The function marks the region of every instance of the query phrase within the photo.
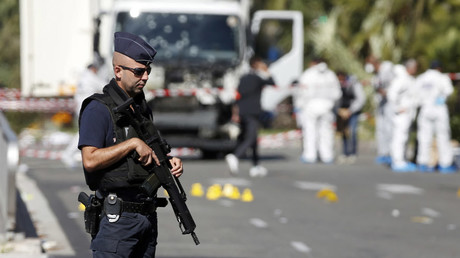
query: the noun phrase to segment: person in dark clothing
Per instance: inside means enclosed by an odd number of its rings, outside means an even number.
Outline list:
[[[142,194],[140,187],[149,174],[145,167],[155,164],[160,165],[157,155],[138,135],[133,125],[124,123],[123,116],[117,118],[114,108],[126,102],[129,98],[133,98],[134,102],[131,107],[135,105],[139,107],[133,110],[141,110],[142,121],[137,115],[127,114],[140,122],[152,122],[151,110],[147,106],[143,90],[149,77],[150,67],[156,52],[148,43],[138,36],[124,32],[116,32],[115,37],[113,59],[114,78],[103,88],[103,94],[95,94],[84,100],[80,113],[79,130],[79,142],[78,147],[81,151],[85,179],[90,189],[94,191],[98,199],[104,199],[98,230],[92,237],[91,246],[93,257],[155,257],[158,232],[156,207],[158,206],[157,199]],[[183,167],[180,159],[174,157],[170,159],[172,175],[179,177],[183,172]]]
[[[338,162],[351,164],[355,162],[357,153],[357,131],[359,115],[364,105],[366,99],[363,87],[356,77],[350,76],[343,72],[338,72],[337,74],[341,87],[342,93],[337,112],[337,130],[341,133],[343,141],[343,154],[338,157]]]
[[[259,176],[265,176],[267,173],[267,169],[259,165],[258,144],[257,140],[258,136],[259,122],[259,118],[262,112],[261,103],[261,93],[265,85],[275,85],[275,84],[268,71],[268,66],[258,57],[252,57],[250,61],[251,68],[250,72],[242,76],[239,83],[236,103],[233,107],[232,118],[233,121],[241,124],[241,132],[237,146],[233,153],[225,156],[226,160],[233,175],[237,175],[239,171],[238,167],[240,158],[244,156],[250,147],[252,150],[252,163],[253,165],[249,172],[250,176],[254,177]]]

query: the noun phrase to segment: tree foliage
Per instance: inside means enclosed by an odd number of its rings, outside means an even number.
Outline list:
[[[409,58],[416,58],[421,65],[422,70],[428,67],[430,61],[434,59],[442,60],[446,71],[455,72],[460,70],[460,34],[458,28],[460,28],[460,1],[456,0],[372,0],[368,1],[352,0],[254,0],[254,9],[269,9],[298,10],[302,11],[305,21],[305,56],[306,62],[316,54],[321,55],[327,59],[333,68],[342,69],[358,74],[363,74],[362,65],[366,57],[372,54],[383,59],[399,62]]]
[[[20,57],[19,18],[19,0],[1,0],[0,9],[0,83],[0,87],[19,88],[20,82]]]

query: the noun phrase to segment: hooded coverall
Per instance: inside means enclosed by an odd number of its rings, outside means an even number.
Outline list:
[[[420,111],[417,122],[418,130],[418,140],[419,146],[417,160],[418,165],[430,165],[430,153],[433,134],[436,134],[437,145],[437,149],[439,156],[439,167],[450,167],[453,162],[453,151],[450,143],[451,131],[450,133],[449,114],[445,101],[448,96],[453,93],[453,87],[450,78],[446,75],[435,69],[429,69],[417,78],[417,89],[420,95]]]
[[[317,156],[318,152],[322,162],[327,163],[333,162],[334,156],[333,150],[334,138],[334,131],[333,124],[335,120],[335,116],[333,110],[336,103],[340,98],[342,94],[339,81],[335,73],[329,69],[326,63],[322,62],[307,69],[301,76],[299,80],[299,88],[297,96],[297,104],[300,110],[300,115],[303,137],[303,144],[302,161],[309,163],[313,163],[317,161]]]
[[[391,153],[392,163],[391,165],[393,169],[404,168],[408,164],[405,159],[405,148],[409,135],[410,126],[415,116],[416,99],[415,90],[415,80],[407,71],[403,65],[397,65],[393,68],[396,75],[389,87],[387,93],[388,102],[392,107],[393,112],[392,119],[393,133],[391,143]]]

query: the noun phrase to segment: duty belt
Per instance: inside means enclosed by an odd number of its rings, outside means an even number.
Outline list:
[[[153,203],[141,203],[131,202],[120,200],[121,204],[121,212],[125,212],[138,213],[145,215],[151,214],[156,211],[157,206]]]
[[[167,200],[164,198],[155,198],[151,199],[141,202],[135,202],[125,201],[114,193],[112,193],[105,197],[104,202],[103,209],[106,214],[115,215],[121,215],[122,212],[126,212],[137,213],[144,215],[153,214],[151,213],[155,212],[157,207],[165,207],[167,204]]]

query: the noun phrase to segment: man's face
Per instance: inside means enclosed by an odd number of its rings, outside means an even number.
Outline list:
[[[141,92],[145,86],[147,82],[150,70],[150,67],[129,58],[125,58],[115,66],[115,76],[119,82],[119,86],[131,97],[133,97]]]

